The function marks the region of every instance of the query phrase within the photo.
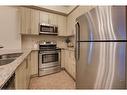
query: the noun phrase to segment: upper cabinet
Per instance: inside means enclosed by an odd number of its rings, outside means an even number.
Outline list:
[[[49,13],[49,24],[52,24],[58,26],[58,18],[57,20],[58,16],[57,14]]]
[[[68,17],[56,14],[46,12],[42,11],[40,11],[40,23],[43,23],[50,24],[58,26],[58,36],[67,36],[66,28],[67,18]]]
[[[59,15],[58,14],[57,20],[58,18],[58,36],[67,36],[67,32],[66,30],[67,28],[66,27],[67,23],[66,25],[67,21],[67,17]]]
[[[48,12],[40,11],[40,23],[49,23],[49,13]]]
[[[20,16],[20,21],[21,25],[20,23],[21,27],[21,34],[37,34],[38,36],[39,32],[39,11],[28,8],[22,7],[19,8]]]
[[[75,18],[73,16],[69,15],[67,18],[67,35],[70,36],[74,35],[75,31]]]
[[[27,25],[30,25],[30,17],[29,19],[30,15],[30,12],[31,14],[30,9],[25,8],[21,7],[20,6],[19,11],[20,15],[19,13],[20,17],[20,25],[21,29],[20,27],[21,34],[26,34],[30,33],[30,28],[28,27],[31,27]],[[29,18],[28,16],[29,14]]]
[[[28,34],[39,35],[39,31],[40,27],[39,29],[39,24],[42,23],[50,24],[58,26],[58,36],[68,36],[67,27],[67,17],[65,16],[60,15],[53,13],[42,11],[32,9],[24,7],[20,7],[19,10],[20,16],[21,34]]]
[[[43,23],[55,25],[57,26],[58,25],[57,20],[57,14],[50,13],[42,11],[40,11],[40,23]]]
[[[39,11],[31,9],[31,34],[37,34],[38,36],[39,32],[39,28],[40,30],[39,25],[39,19],[40,21],[39,15]]]

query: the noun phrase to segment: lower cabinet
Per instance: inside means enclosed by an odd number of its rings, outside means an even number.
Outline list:
[[[65,68],[65,50],[61,50],[61,68]]]
[[[71,76],[75,79],[76,73],[76,66],[75,62],[74,51],[72,50],[62,50],[61,64]]]
[[[26,89],[27,87],[27,80],[26,82],[27,76],[27,62],[25,59],[17,69],[16,68],[15,75],[15,89]]]
[[[30,72],[31,68],[31,53],[30,53],[27,58],[26,61],[26,86],[29,87],[30,78],[31,74],[31,70]]]
[[[34,76],[37,76],[38,74],[38,51],[32,51],[31,54],[31,63],[30,74]]]
[[[30,76],[38,73],[38,51],[32,51],[26,58],[19,66],[16,70],[15,73],[15,89],[27,89],[29,86],[30,80]]]

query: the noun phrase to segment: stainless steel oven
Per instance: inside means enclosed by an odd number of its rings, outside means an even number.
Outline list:
[[[56,45],[54,44],[42,44],[44,45],[40,45],[39,56],[39,76],[45,75],[53,73],[60,71],[60,49],[56,48]]]
[[[40,25],[40,33],[38,34],[44,34],[57,35],[58,33],[58,27],[54,25],[42,23]]]

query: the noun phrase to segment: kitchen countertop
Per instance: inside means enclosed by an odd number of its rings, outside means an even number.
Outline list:
[[[4,49],[0,49],[0,55],[4,54],[15,53],[21,53],[23,51],[20,49],[12,49],[10,50],[6,49],[2,50]]]
[[[0,66],[0,88],[2,88],[4,84],[5,84],[15,71],[20,64],[24,61],[27,56],[31,53],[32,49],[28,49],[30,50],[23,50],[22,54],[23,52],[23,54],[15,60],[12,62],[6,65],[4,65]],[[4,52],[0,51],[0,56],[2,54],[15,53],[21,53],[21,50],[20,52],[16,50],[11,50]]]
[[[6,65],[4,65],[0,66],[0,88],[4,87],[3,86],[13,74],[17,68],[26,58],[32,51],[40,50],[39,49],[31,48],[33,49],[19,50],[4,50],[0,51],[0,55],[4,54],[15,53],[24,53],[22,55],[12,62]],[[74,48],[61,48],[61,49],[74,51]]]
[[[62,48],[60,49],[66,50],[75,51],[75,49],[70,47],[68,48]]]

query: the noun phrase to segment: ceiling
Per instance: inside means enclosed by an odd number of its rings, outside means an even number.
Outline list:
[[[56,5],[52,6],[39,6],[37,7],[44,8],[56,11],[61,12],[67,14],[69,14],[76,6],[63,5]]]

